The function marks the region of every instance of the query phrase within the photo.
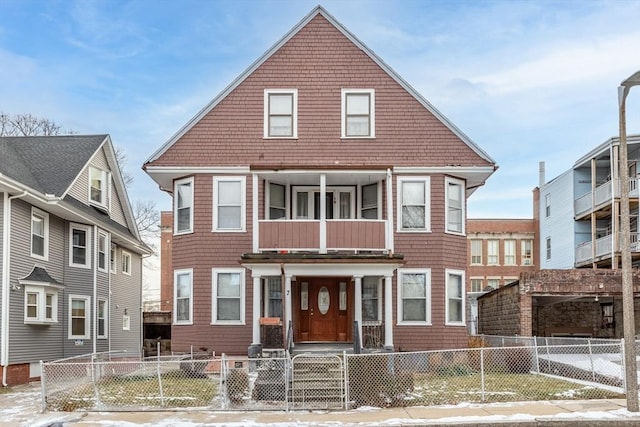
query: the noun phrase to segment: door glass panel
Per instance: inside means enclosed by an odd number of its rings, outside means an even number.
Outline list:
[[[326,219],[334,219],[333,212],[333,192],[328,192],[325,194],[326,202]],[[320,219],[320,192],[314,192],[314,219]]]
[[[347,192],[340,192],[339,195],[340,201],[339,199],[340,209],[340,219],[351,219],[351,193]]]
[[[296,200],[296,217],[299,219],[309,219],[308,206],[308,193],[304,192],[298,192]]]
[[[324,315],[328,312],[330,305],[330,295],[328,290],[326,286],[322,286],[324,287],[321,287],[318,293],[318,308],[321,314]]]

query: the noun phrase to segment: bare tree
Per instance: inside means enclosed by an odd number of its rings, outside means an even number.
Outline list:
[[[0,112],[0,136],[46,136],[59,135],[61,127],[57,124],[49,119],[36,117],[30,114],[17,114],[12,116],[5,113]]]
[[[121,171],[121,174],[125,187],[129,188],[133,181],[133,175],[126,170],[125,166],[127,162],[127,157],[125,151],[118,146],[114,146],[115,154],[116,159]]]

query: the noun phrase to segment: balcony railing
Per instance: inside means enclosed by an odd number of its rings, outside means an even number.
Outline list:
[[[386,236],[387,221],[383,220],[326,220],[326,227],[321,227],[321,221],[315,220],[259,220],[259,251],[307,251],[323,253],[329,251],[345,250],[354,251],[387,251],[388,247]]]
[[[585,242],[581,244],[576,248],[575,257],[576,264],[579,264],[587,262],[593,259],[597,259],[602,257],[606,258],[611,255],[613,248],[612,246],[613,242],[613,234],[612,234],[596,239],[595,244],[595,254],[592,254],[592,242]],[[631,245],[631,252],[640,252],[640,248],[639,233],[631,233],[630,237]]]
[[[603,205],[611,203],[614,194],[613,181],[610,180],[596,187],[592,201],[592,192],[589,192],[577,198],[574,202],[574,212],[577,217]],[[634,198],[638,197],[638,177],[633,177],[629,179],[629,197]],[[615,196],[618,197],[620,192],[616,187],[615,192]]]

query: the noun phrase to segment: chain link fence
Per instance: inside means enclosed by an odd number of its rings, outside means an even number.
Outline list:
[[[349,409],[362,406],[391,407],[452,404],[463,402],[496,402],[546,400],[624,398],[624,368],[621,342],[592,342],[569,345],[528,345],[534,341],[525,341],[502,347],[480,347],[456,350],[396,353],[342,354],[302,354],[290,357],[284,351],[277,357],[252,358],[205,355],[183,355],[172,358],[158,357],[145,360],[101,360],[97,357],[42,363],[43,410],[62,411],[84,410],[137,411],[165,409],[248,410]]]

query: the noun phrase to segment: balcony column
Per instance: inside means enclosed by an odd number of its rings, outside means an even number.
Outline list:
[[[252,345],[258,345],[261,343],[260,332],[260,325],[261,303],[262,298],[261,295],[261,277],[258,275],[252,275],[253,285],[253,312],[252,335]]]
[[[323,254],[327,254],[326,233],[327,229],[326,218],[326,174],[322,173],[320,176],[320,219],[319,227],[320,231],[319,242],[320,244],[319,253]]]
[[[259,199],[258,192],[259,182],[257,173],[253,173],[252,176],[252,250],[254,254],[259,252],[259,214],[258,199]]]
[[[389,253],[394,253],[394,232],[393,209],[393,189],[392,174],[391,169],[387,169],[386,184],[386,197],[387,223],[386,234],[385,232],[386,240],[386,248]]]
[[[354,303],[354,318],[357,323],[358,327],[359,347],[362,347],[362,281],[363,275],[354,275],[353,277],[355,282]]]
[[[384,326],[385,332],[384,341],[384,349],[392,351],[394,346],[393,343],[393,328],[392,305],[392,276],[385,276],[384,281],[384,302],[385,306],[384,315]]]

